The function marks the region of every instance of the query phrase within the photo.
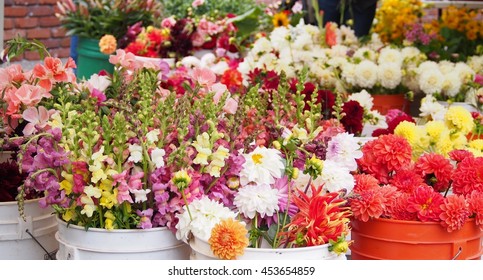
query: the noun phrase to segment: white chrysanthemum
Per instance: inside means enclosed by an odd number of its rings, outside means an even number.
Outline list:
[[[274,70],[274,69],[278,62],[278,58],[272,53],[269,53],[262,55],[256,63],[256,66],[253,68],[261,68],[261,69],[265,68],[268,70]]]
[[[374,99],[371,94],[370,94],[365,90],[359,91],[361,92],[351,94],[348,98],[349,100],[353,100],[358,102],[365,110],[369,111],[372,109],[373,105],[373,99]]]
[[[320,85],[326,88],[333,88],[338,80],[336,78],[333,71],[332,71],[328,69],[322,69],[318,72],[317,73],[317,80],[319,80]]]
[[[357,45],[359,41],[353,29],[344,25],[343,25],[339,28],[341,35],[340,33],[341,39],[341,44],[350,46],[353,45]]]
[[[163,167],[165,163],[164,162],[165,151],[164,149],[156,148],[151,151],[151,159],[154,164],[156,167],[157,168]]]
[[[351,192],[355,184],[355,181],[349,170],[347,168],[332,160],[325,160],[323,165],[322,174],[318,177],[324,185],[324,189],[330,192],[337,192],[343,189],[347,189],[347,193]]]
[[[400,51],[399,50],[388,46],[389,47],[384,47],[380,52],[378,58],[378,64],[391,63],[396,63],[399,67],[401,66],[403,61],[403,57]]]
[[[343,66],[344,65],[348,63],[346,58],[340,57],[331,57],[327,62],[328,65],[334,68],[342,68]]]
[[[377,73],[379,82],[380,83],[382,87],[389,89],[393,89],[397,87],[401,82],[402,78],[402,72],[399,64],[391,62],[389,63],[383,63],[379,65]]]
[[[442,90],[444,81],[444,77],[442,73],[440,72],[438,68],[433,68],[435,69],[429,69],[426,71],[421,73],[418,80],[421,91],[422,91],[427,94],[433,94],[440,93]]]
[[[356,50],[353,56],[353,58],[361,60],[369,60],[375,62],[377,58],[376,52],[371,49],[367,47],[361,47]]]
[[[348,53],[349,49],[347,46],[341,45],[335,45],[331,47],[331,56],[334,57],[339,57],[346,58]]]
[[[457,74],[457,75],[462,83],[471,82],[472,82],[474,77],[476,73],[469,65],[464,62],[458,62],[457,64],[456,62],[454,69]]]
[[[272,189],[270,185],[264,184],[258,185],[249,185],[239,188],[235,196],[234,200],[234,204],[241,214],[242,212],[247,218],[253,219],[256,214],[260,214],[262,218],[266,216],[273,216],[274,213],[279,210],[278,201],[278,189]]]
[[[301,50],[305,49],[310,48],[313,42],[312,38],[310,34],[304,32],[304,33],[299,34],[295,39],[291,45],[291,48],[297,50]]]
[[[277,50],[281,50],[285,48],[289,47],[289,41],[286,39],[290,36],[288,36],[290,33],[288,29],[288,28],[282,26],[276,28],[271,32],[270,36],[270,40],[272,44],[272,47]]]
[[[368,89],[373,87],[377,81],[377,71],[378,67],[375,63],[371,61],[366,60],[356,65],[356,75],[357,85],[362,88],[366,88]]]
[[[272,45],[270,41],[265,37],[261,37],[254,43],[252,48],[250,51],[250,52],[255,54],[258,55],[271,52],[272,50]]]
[[[417,74],[422,74],[425,72],[430,71],[435,69],[439,69],[439,64],[433,61],[424,61],[418,66],[417,70]]]
[[[291,56],[284,56],[284,57],[278,60],[277,62],[278,63],[274,65],[273,70],[274,70],[278,73],[286,72],[285,73],[287,77],[295,77],[296,74]]]
[[[142,159],[142,148],[140,145],[136,144],[130,144],[128,148],[128,149],[130,153],[130,157],[128,158],[128,162],[129,161],[136,163],[140,162]]]
[[[346,63],[342,65],[342,69],[341,76],[342,78],[347,84],[354,85],[356,84],[356,70],[355,72],[356,67],[354,64],[350,63]]]
[[[454,66],[456,65],[452,62],[445,60],[438,62],[438,67],[440,71],[443,75],[445,75],[454,71]]]
[[[425,119],[436,120],[444,120],[444,116],[446,113],[447,109],[442,105],[437,102],[434,96],[430,95],[425,96],[427,97],[422,98],[421,103],[419,116]]]
[[[221,203],[211,200],[206,195],[201,198],[193,201],[188,205],[193,219],[191,220],[188,212],[186,206],[183,206],[183,212],[175,215],[179,220],[176,226],[176,237],[178,240],[182,240],[186,242],[188,235],[190,232],[198,238],[207,241],[211,235],[211,231],[214,226],[222,220],[230,218],[236,219],[237,214],[221,204]]]
[[[455,73],[451,72],[444,75],[443,90],[445,96],[452,97],[456,96],[460,91],[462,84],[461,85],[461,80]]]
[[[285,169],[285,164],[280,152],[279,150],[263,147],[257,147],[254,151],[248,154],[244,154],[245,162],[240,173],[240,182],[242,186],[244,186],[251,182],[258,184],[273,184],[277,178],[281,178]]]
[[[476,56],[472,56],[467,59],[466,63],[474,72],[479,73],[483,71],[483,55],[474,55]]]
[[[381,48],[385,45],[380,38],[379,34],[374,32],[371,36],[371,39],[367,46],[371,49],[373,50],[377,50]]]
[[[401,50],[401,54],[403,58],[403,61],[410,60],[412,60],[419,57],[421,53],[421,52],[418,48],[410,46],[406,47],[405,47]]]
[[[344,132],[345,133],[340,133],[330,139],[328,143],[326,157],[327,160],[331,160],[338,163],[343,167],[348,169],[351,171],[355,171],[357,168],[357,164],[356,159],[362,158],[362,154],[363,155],[357,140],[354,136],[355,135]]]

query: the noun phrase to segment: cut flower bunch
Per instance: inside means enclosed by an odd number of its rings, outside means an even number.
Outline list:
[[[350,172],[356,169],[356,158],[362,156],[356,138],[344,131],[343,127],[336,119],[324,120],[320,104],[317,100],[318,91],[310,92],[305,96],[303,83],[290,83],[283,74],[260,82],[254,82],[251,88],[241,99],[235,117],[242,113],[239,133],[226,140],[233,145],[225,150],[233,160],[221,170],[220,177],[211,182],[214,187],[198,199],[184,206],[184,211],[176,215],[179,221],[176,226],[178,238],[190,243],[197,239],[208,242],[215,258],[234,259],[244,254],[244,248],[293,248],[326,245],[333,254],[343,254],[348,248],[347,236],[350,213],[345,196],[353,188],[354,180]],[[194,166],[208,167],[220,158],[218,152],[224,142],[220,142],[219,136],[214,139],[212,133],[198,135],[196,140]],[[184,182],[191,182],[190,177],[185,174]],[[306,76],[300,75],[297,80],[304,81]]]
[[[448,232],[457,231],[469,220],[473,220],[483,231],[483,178],[480,173],[483,162],[483,140],[467,141],[465,136],[472,128],[472,118],[470,113],[461,107],[451,107],[446,114],[444,121],[431,121],[423,126],[418,126],[412,122],[403,121],[395,129],[393,134],[383,135],[365,144],[362,150],[364,154],[358,162],[360,172],[354,175],[356,182],[352,196],[349,200],[354,219],[365,222],[375,218],[440,223]]]

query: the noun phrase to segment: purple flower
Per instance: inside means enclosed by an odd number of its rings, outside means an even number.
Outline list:
[[[138,228],[145,229],[149,229],[153,227],[151,220],[151,219],[153,215],[153,209],[149,209],[142,211],[138,210],[137,209],[136,214],[141,217],[140,222],[138,226]]]

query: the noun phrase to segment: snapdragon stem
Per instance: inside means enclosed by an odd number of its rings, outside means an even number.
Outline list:
[[[189,215],[191,221],[193,221],[193,220],[189,207],[184,191],[183,189],[181,192],[181,194],[187,209],[187,211]]]

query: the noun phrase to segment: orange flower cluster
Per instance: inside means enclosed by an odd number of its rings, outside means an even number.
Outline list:
[[[286,235],[288,242],[292,242],[300,246],[316,246],[330,243],[330,241],[336,242],[340,236],[344,236],[348,234],[348,223],[351,212],[349,207],[346,207],[346,200],[339,198],[339,193],[322,193],[322,186],[317,187],[311,186],[310,196],[299,190],[299,196],[294,196],[294,203],[299,208],[299,212],[294,216],[291,222],[287,225],[288,231],[281,233]]]
[[[404,33],[406,29],[406,26],[410,26],[419,21],[423,13],[422,2],[419,0],[383,0],[380,7],[377,9],[375,17],[377,23],[374,27],[374,32],[379,34],[380,37],[383,42],[401,42],[404,38]]]
[[[483,37],[483,22],[481,19],[483,16],[481,10],[470,10],[464,7],[459,8],[451,6],[443,10],[441,18],[439,22],[435,19],[436,24],[432,26],[439,26],[439,28],[446,27],[453,30],[457,30],[460,32],[465,34],[468,40],[475,40]]]

